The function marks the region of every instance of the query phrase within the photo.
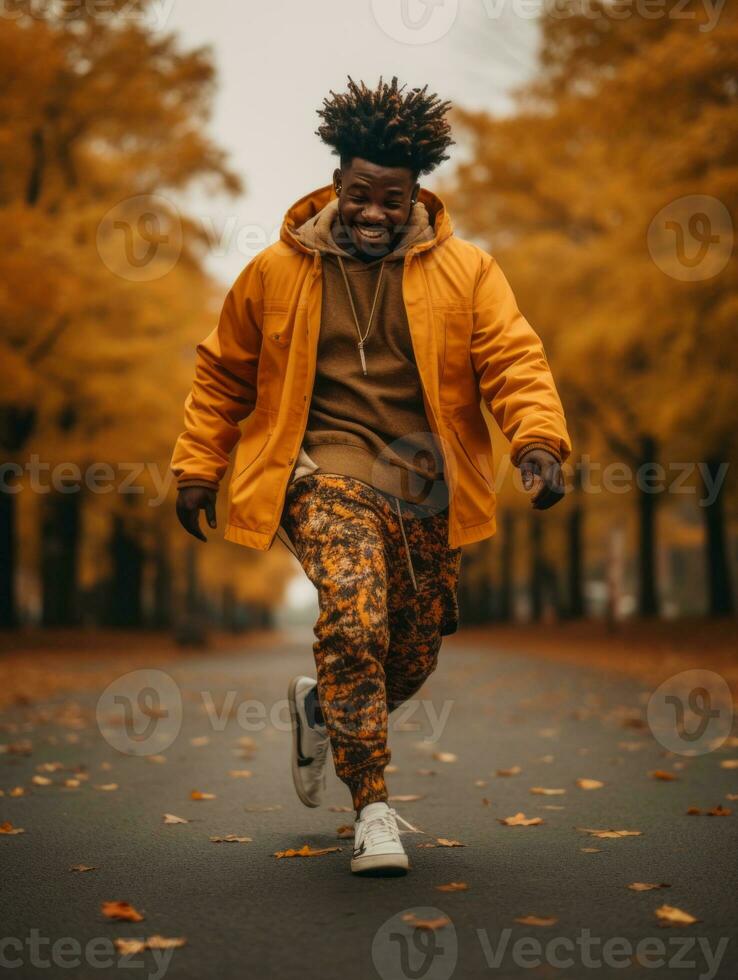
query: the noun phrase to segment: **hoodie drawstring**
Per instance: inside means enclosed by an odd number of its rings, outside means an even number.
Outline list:
[[[417,592],[418,588],[406,535],[402,516],[400,502],[396,495],[394,498],[396,503],[400,526],[408,562],[408,567],[415,591]]]

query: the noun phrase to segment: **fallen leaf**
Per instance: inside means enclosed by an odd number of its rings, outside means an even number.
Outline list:
[[[567,791],[564,789],[537,787],[532,787],[529,792],[534,795],[540,795],[551,796],[564,795]]]
[[[215,794],[201,792],[197,790],[192,790],[190,795],[190,799],[196,801],[211,800],[216,798]]]
[[[403,914],[402,919],[417,928],[425,930],[434,931],[444,927],[450,923],[449,917],[443,916],[433,919],[419,919],[412,912]]]
[[[549,804],[547,805],[541,805],[539,808],[554,811],[560,811],[565,809],[565,807],[560,805],[555,805]]]
[[[731,793],[727,793],[729,794],[726,794],[726,799],[730,801],[734,801],[738,800],[738,794]]]
[[[150,763],[159,764],[164,764],[166,761],[166,756],[160,754],[156,754],[147,757],[147,759]]]
[[[418,769],[415,774],[422,776],[433,776],[437,775],[437,771],[430,769]]]
[[[185,937],[166,938],[159,935],[153,935],[146,940],[147,949],[165,949],[180,948],[188,943]]]
[[[516,917],[514,921],[520,924],[541,927],[550,927],[556,924],[559,920],[555,917],[540,917],[532,915],[521,917]]]
[[[420,843],[416,846],[424,848],[447,847],[462,847],[466,845],[456,840],[441,838],[436,838],[435,842]]]
[[[435,886],[436,890],[443,892],[456,892],[468,890],[468,884],[463,882],[451,882],[449,883]]]
[[[209,736],[205,735],[206,736],[201,736],[190,738],[190,745],[194,747],[201,747],[209,744],[210,740]]]
[[[728,770],[738,769],[738,759],[727,759],[720,762],[720,767]]]
[[[609,829],[605,830],[582,828],[576,828],[580,831],[602,839],[610,839],[634,836],[641,836],[642,832],[638,831],[622,830],[613,830]]]
[[[103,915],[110,919],[125,921],[136,922],[143,921],[144,916],[128,903],[119,901],[108,901],[102,903],[101,910]]]
[[[47,786],[52,785],[52,780],[46,777],[39,775],[34,775],[31,780],[35,785],[42,786]]]
[[[81,864],[69,867],[70,872],[74,872],[83,873],[98,869],[93,866],[88,866]]]
[[[163,815],[165,824],[173,825],[180,824],[185,824],[191,822],[187,819],[171,814],[166,813]]]
[[[14,827],[10,821],[4,821],[0,826],[0,834],[11,835],[16,835],[21,834],[26,832],[23,828],[18,828]]]
[[[68,788],[78,788],[81,784],[80,780],[75,778],[69,778],[64,780],[64,786]]]
[[[664,770],[654,770],[649,773],[650,777],[656,780],[667,781],[673,781],[678,780],[679,777],[674,773]]]
[[[514,766],[507,769],[500,769],[496,770],[496,775],[499,777],[510,777],[520,775],[522,772],[522,768],[519,766]]]
[[[337,837],[343,839],[354,838],[354,826],[351,824],[347,824],[337,827]]]
[[[252,777],[253,773],[251,770],[243,769],[229,769],[229,775],[233,778],[248,778]]]
[[[667,905],[664,905],[655,910],[660,925],[665,927],[674,926],[691,925],[701,921],[690,914],[678,908]]]
[[[402,794],[398,795],[392,795],[388,796],[388,802],[400,802],[404,803],[415,802],[424,798],[422,795],[414,794]]]
[[[475,780],[474,785],[479,788],[482,788],[487,786],[487,781],[483,779],[479,779]]]
[[[576,784],[580,789],[587,790],[594,790],[603,788],[605,784],[601,781],[595,779],[583,778],[576,779]]]
[[[432,754],[432,757],[438,761],[445,763],[453,763],[457,761],[458,757],[456,754],[450,752],[438,751]]]
[[[114,944],[116,949],[119,954],[127,956],[133,956],[148,949],[152,950],[178,948],[186,945],[187,940],[183,937],[171,938],[166,938],[158,935],[154,935],[144,940],[124,938],[119,938],[114,940]]]
[[[657,889],[670,888],[672,885],[665,883],[653,883],[635,882],[627,885],[628,889],[638,892],[643,892]]]
[[[123,956],[135,956],[142,952],[146,949],[146,941],[144,940],[125,938],[117,938],[113,940],[116,951]]]
[[[482,805],[486,806],[490,806],[491,802],[489,798],[483,797],[481,800]]]
[[[399,770],[399,766],[392,764],[386,766],[384,772],[388,774],[396,774]]]
[[[601,849],[597,848],[580,848],[581,853],[601,853]]]
[[[25,795],[25,788],[18,786],[9,791],[9,796],[15,798]]]
[[[342,850],[337,846],[319,849],[313,849],[306,843],[301,849],[288,849],[281,851],[273,852],[276,859],[296,857],[311,857],[320,856]]]
[[[278,804],[274,805],[264,805],[257,804],[253,805],[248,805],[243,808],[247,812],[274,812],[282,809],[282,805]]]
[[[498,818],[498,822],[507,826],[517,826],[524,827],[540,825],[544,822],[542,818],[538,817],[532,818],[526,818],[524,812],[519,812],[513,816],[505,818]]]
[[[691,807],[686,811],[687,815],[698,815],[721,816],[728,816],[732,814],[732,810],[719,804],[717,806],[709,810],[705,810],[695,807]]]
[[[108,784],[94,785],[93,789],[94,788],[101,791],[109,792],[116,791],[119,787],[117,783],[110,783]]]
[[[253,841],[253,838],[246,836],[238,836],[231,834],[224,836],[210,836],[210,841],[215,843],[228,842],[247,843]]]
[[[346,806],[332,805],[327,808],[330,812],[345,813],[354,812],[353,808]]]

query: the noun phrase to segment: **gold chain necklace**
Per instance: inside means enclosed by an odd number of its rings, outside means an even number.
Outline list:
[[[363,374],[367,376],[367,369],[364,351],[364,345],[371,329],[378,298],[382,282],[384,266],[384,260],[381,262],[380,269],[366,332],[362,335],[348,279],[341,256],[337,255],[338,262],[342,273],[359,339],[357,344],[360,356],[362,366]]]

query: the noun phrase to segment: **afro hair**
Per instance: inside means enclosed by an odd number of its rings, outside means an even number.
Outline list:
[[[452,103],[439,100],[436,94],[426,94],[427,86],[415,88],[404,94],[405,85],[398,88],[398,78],[393,76],[391,84],[383,83],[381,75],[377,88],[371,91],[362,80],[358,84],[348,75],[348,93],[339,94],[330,90],[331,98],[323,99],[323,108],[316,111],[324,121],[315,132],[339,156],[342,166],[356,156],[382,166],[408,167],[416,177],[422,173],[429,173],[449,157],[443,151],[455,142],[450,136],[450,127],[444,116]]]

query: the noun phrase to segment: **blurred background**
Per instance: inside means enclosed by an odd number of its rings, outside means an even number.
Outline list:
[[[561,506],[539,515],[514,482],[504,439],[489,418],[498,464],[498,535],[464,550],[460,604],[462,626],[506,629],[527,623],[553,630],[567,624],[690,623],[696,637],[711,623],[735,624],[738,549],[735,465],[738,382],[738,280],[733,231],[738,210],[738,19],[728,4],[493,0],[322,3],[317,7],[290,0],[238,5],[227,0],[4,1],[0,18],[0,614],[5,646],[31,644],[62,630],[78,637],[157,634],[194,646],[224,634],[314,622],[314,589],[279,539],[267,553],[223,542],[225,492],[219,501],[219,528],[204,546],[187,536],[176,520],[169,462],[193,372],[195,345],[212,329],[229,285],[248,261],[277,237],[284,212],[298,197],[329,182],[337,161],[314,133],[322,98],[352,77],[375,85],[380,75],[429,89],[454,102],[452,158],[423,182],[447,204],[456,232],[495,254],[544,344],[565,406],[574,449],[566,471],[570,491]]]

